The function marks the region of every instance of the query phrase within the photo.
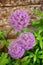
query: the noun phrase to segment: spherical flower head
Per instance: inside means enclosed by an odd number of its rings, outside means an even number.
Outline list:
[[[27,12],[24,10],[16,10],[16,11],[12,13],[9,20],[10,20],[10,25],[18,31],[19,31],[23,29],[28,25],[30,21],[30,17],[29,17]]]
[[[14,42],[15,41],[11,42],[9,46],[8,47],[8,53],[12,58],[17,59],[22,57],[25,51],[17,42],[18,41]]]
[[[29,50],[30,49],[34,46],[35,40],[35,38],[33,34],[29,32],[24,32],[26,33],[21,33],[21,34],[18,38],[18,43],[20,43],[20,44],[25,50]]]

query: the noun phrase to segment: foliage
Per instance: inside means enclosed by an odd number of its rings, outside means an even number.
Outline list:
[[[34,13],[41,17],[43,17],[43,13],[36,9],[35,8]]]
[[[0,65],[5,65],[9,63],[9,61],[8,54],[6,53],[1,53],[0,58]]]
[[[1,29],[0,32],[0,38],[3,42],[6,47],[7,45],[8,47],[9,43],[6,38],[5,39],[4,33]]]
[[[30,24],[38,30],[36,31],[32,30],[32,33],[35,35],[36,41],[33,48],[25,52],[24,56],[22,58],[18,59],[13,59],[6,53],[1,52],[0,55],[0,65],[43,65],[43,13],[38,10],[34,10],[34,13],[42,18],[38,20],[35,20]],[[3,33],[1,29],[0,32],[0,40],[2,38],[4,41],[6,46],[8,46],[9,42],[7,41],[6,40],[6,39],[3,35]],[[26,29],[19,31],[21,32],[17,32],[17,36],[18,35],[22,32],[28,32],[28,28],[24,28]]]

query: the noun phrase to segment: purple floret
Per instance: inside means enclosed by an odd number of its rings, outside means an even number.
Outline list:
[[[35,38],[33,34],[29,32],[24,32],[26,33],[21,33],[21,34],[18,38],[18,42],[25,50],[29,50],[30,49],[34,46],[35,40]]]
[[[23,29],[28,25],[30,21],[30,17],[29,17],[27,12],[24,10],[17,10],[11,14],[10,19],[10,25],[18,31],[22,30]]]
[[[15,41],[11,42],[9,46],[8,47],[8,54],[13,58],[17,59],[22,57],[25,51],[17,42],[18,41],[14,42]]]

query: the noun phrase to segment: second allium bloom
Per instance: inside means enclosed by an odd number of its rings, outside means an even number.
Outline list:
[[[30,17],[29,17],[27,12],[24,10],[17,10],[11,14],[10,19],[10,25],[18,31],[23,29],[28,25],[30,21]]]
[[[22,46],[18,44],[16,40],[16,42],[13,41],[13,43],[12,41],[8,47],[8,52],[11,57],[17,59],[17,58],[21,58],[24,54],[25,50],[21,47]]]
[[[26,50],[27,50],[31,49],[34,45],[35,41],[35,38],[33,34],[29,32],[24,32],[26,33],[21,33],[21,34],[18,38],[18,42],[22,47],[23,48]]]

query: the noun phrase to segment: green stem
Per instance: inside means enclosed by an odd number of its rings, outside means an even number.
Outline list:
[[[8,42],[4,36],[3,35],[1,36],[6,47],[7,46],[8,46],[9,43]]]

